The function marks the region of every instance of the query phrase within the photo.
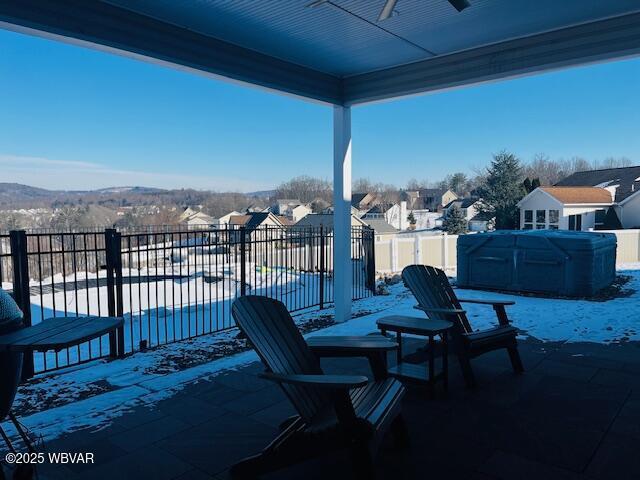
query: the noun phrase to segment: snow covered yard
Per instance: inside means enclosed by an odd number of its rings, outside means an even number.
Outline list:
[[[100,429],[110,424],[114,419],[137,407],[154,404],[193,383],[213,378],[225,371],[238,369],[258,359],[247,347],[235,329],[165,346],[146,352],[136,353],[123,360],[111,361],[98,361],[68,369],[52,375],[38,377],[22,387],[16,399],[16,411],[25,425],[48,440],[79,429]],[[516,300],[516,305],[507,308],[509,316],[524,336],[547,342],[593,342],[611,344],[640,340],[640,330],[636,313],[640,298],[640,264],[625,265],[618,273],[628,278],[619,295],[607,301],[574,300],[531,297],[470,290],[458,290],[458,296],[469,298],[494,298]],[[354,303],[354,319],[342,324],[332,324],[332,308],[296,315],[296,321],[306,335],[349,335],[366,334],[376,331],[376,319],[392,313],[397,314],[420,315],[412,306],[416,303],[402,283],[389,286],[389,295],[372,297]],[[466,304],[472,327],[480,329],[495,324],[495,315],[490,306]]]

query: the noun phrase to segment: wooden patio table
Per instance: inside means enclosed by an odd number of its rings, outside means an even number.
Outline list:
[[[388,369],[390,375],[401,379],[427,383],[433,397],[435,389],[435,382],[441,378],[445,391],[448,387],[448,337],[449,331],[454,325],[450,322],[442,320],[400,315],[393,315],[378,319],[376,323],[384,336],[387,331],[396,332],[397,354],[397,365]],[[402,333],[428,337],[428,362],[424,364],[414,364],[403,361],[402,350]],[[442,371],[436,375],[435,370],[435,343],[434,339],[435,335],[440,335],[442,340]]]
[[[83,317],[60,317],[48,318],[33,326],[28,327],[0,336],[0,352],[19,352],[46,351],[53,350],[57,352],[64,348],[82,343],[99,337],[105,334],[110,334],[110,340],[112,351],[112,356],[115,356],[116,342],[116,331],[123,336],[123,329],[124,319],[120,317],[107,317],[85,316]],[[9,409],[8,416],[30,452],[35,452],[35,448],[31,440],[18,421],[13,412]],[[0,433],[11,452],[16,453],[4,430],[0,428]],[[124,352],[119,352],[121,356]]]
[[[41,352],[51,350],[58,351],[70,346],[79,344],[99,337],[108,333],[113,336],[118,329],[122,332],[124,319],[119,317],[80,316],[82,317],[62,317],[48,318],[33,326],[28,327],[0,336],[0,351],[11,351],[18,352],[37,351]]]

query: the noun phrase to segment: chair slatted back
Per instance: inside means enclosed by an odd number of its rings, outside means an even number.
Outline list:
[[[456,295],[452,288],[444,271],[435,267],[423,265],[411,265],[404,268],[402,274],[402,278],[405,285],[412,293],[420,306],[427,308],[462,309]],[[449,315],[433,312],[429,312],[429,317],[443,320],[454,321],[457,330],[462,333],[471,333],[472,329],[465,314],[458,314],[455,318]]]
[[[318,359],[310,350],[284,304],[277,300],[261,296],[248,295],[239,298],[233,303],[232,314],[235,322],[248,339],[269,371],[279,374],[303,374],[316,375],[323,374]],[[306,421],[310,421],[317,412],[332,402],[330,395],[320,389],[283,384],[281,386],[301,417]]]

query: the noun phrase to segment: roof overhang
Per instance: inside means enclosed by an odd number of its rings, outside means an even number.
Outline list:
[[[255,86],[328,104],[353,105],[510,78],[577,65],[640,55],[640,9],[623,15],[565,27],[400,65],[394,65],[376,71],[345,76],[332,75],[291,61],[266,54],[168,22],[97,0],[0,0],[0,27],[99,49],[184,70]]]

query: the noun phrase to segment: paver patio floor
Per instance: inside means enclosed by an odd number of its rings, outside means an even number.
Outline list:
[[[465,390],[455,357],[451,359],[451,376],[449,393],[430,401],[425,388],[409,386],[403,407],[412,442],[409,450],[397,451],[389,441],[380,451],[375,464],[380,478],[485,479],[640,479],[640,344],[633,342],[610,346],[587,343],[544,343],[528,340],[519,342],[526,373],[520,376],[512,374],[506,352],[495,352],[476,359],[473,364],[480,384],[476,391]],[[211,380],[192,384],[173,396],[150,407],[141,407],[117,419],[108,427],[97,432],[79,431],[47,444],[46,451],[78,451],[94,453],[96,465],[44,466],[39,471],[42,478],[73,480],[83,478],[152,479],[173,479],[228,478],[228,467],[241,458],[259,451],[276,435],[278,424],[293,412],[283,394],[273,385],[254,376],[262,367],[255,363],[239,370],[223,373]],[[351,469],[346,455],[335,454],[272,474],[265,478],[351,478]],[[365,360],[323,359],[325,372],[369,374]],[[422,344],[411,339],[404,348],[414,350]],[[412,355],[418,361],[423,354],[419,351]]]

